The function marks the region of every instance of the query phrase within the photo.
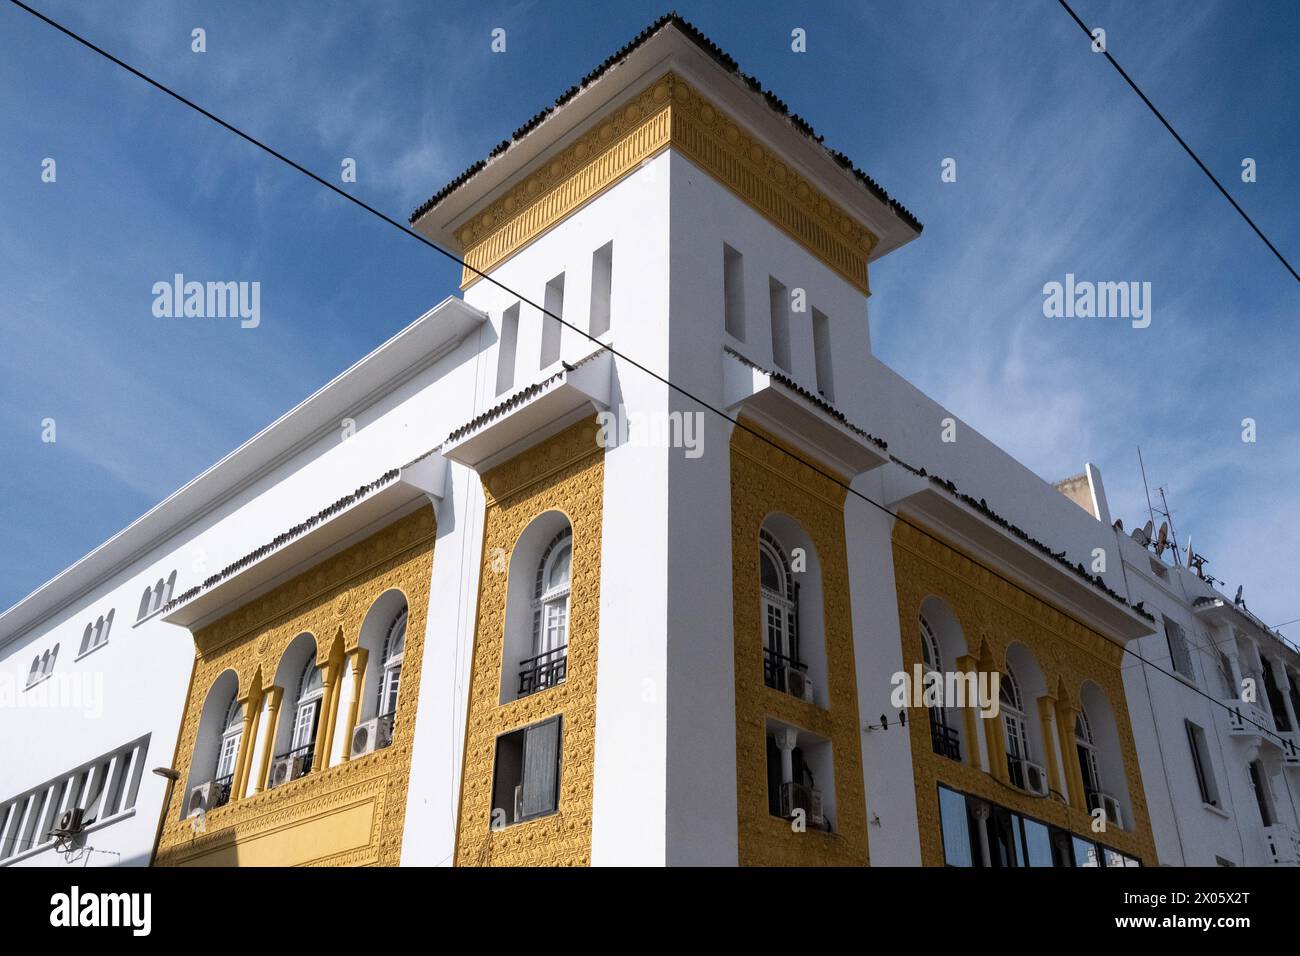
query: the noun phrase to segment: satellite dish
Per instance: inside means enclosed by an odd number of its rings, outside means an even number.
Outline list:
[[[1168,526],[1167,522],[1162,522],[1158,532],[1155,544],[1155,549],[1157,556],[1160,556],[1169,545],[1168,538]]]
[[[1132,532],[1131,536],[1141,547],[1146,548],[1150,543],[1150,537],[1148,532],[1142,528],[1137,528]]]
[[[1239,585],[1234,598],[1234,605],[1239,605],[1243,604],[1243,585]]]

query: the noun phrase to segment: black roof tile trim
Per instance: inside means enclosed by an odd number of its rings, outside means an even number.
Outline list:
[[[660,17],[555,100],[553,105],[542,110],[514,131],[511,140],[502,141],[490,153],[488,159],[476,162],[418,207],[408,218],[411,225],[487,166],[488,161],[505,153],[513,143],[521,140],[582,91],[624,60],[663,28],[672,25],[727,71],[735,75],[752,91],[761,96],[772,110],[786,119],[798,131],[823,148],[835,163],[850,173],[875,196],[919,234],[924,227],[915,216],[843,153],[825,146],[823,137],[802,117],[790,111],[786,103],[768,89],[755,77],[741,71],[737,62],[693,25],[673,11]]]
[[[523,388],[451,432],[439,448],[457,441],[543,392],[556,382],[560,380],[572,366],[565,365],[565,371],[558,372],[543,380]]]
[[[1082,563],[1071,565],[1065,558],[1066,551],[1053,552],[1049,547],[992,510],[983,498],[977,499],[959,491],[955,483],[939,476],[930,474],[923,468],[917,468],[892,455],[891,460],[903,468],[919,477],[925,478],[1025,543],[1049,557],[1084,580],[1113,600],[1154,623],[1155,618],[1143,608],[1144,601],[1132,605],[1122,596],[1108,587],[1101,576],[1089,574]]]
[[[595,360],[608,351],[603,345],[573,364],[562,362],[562,370],[541,381],[525,387],[456,429],[439,445],[421,457],[440,451],[446,446],[475,431],[484,425],[539,394],[561,379],[567,373]]]
[[[374,481],[362,486],[352,493],[341,498],[304,521],[282,533],[270,541],[233,562],[201,583],[169,601],[161,610],[164,614],[184,604],[286,544],[313,529],[335,515],[397,479],[400,475],[400,469],[391,469]]]
[[[811,392],[780,371],[775,371],[759,365],[730,346],[724,345],[724,352],[731,355],[744,364],[767,375],[787,389],[795,393],[827,414],[852,432],[876,445],[883,451],[887,450],[887,442],[872,435],[850,421],[841,411],[818,394]]]

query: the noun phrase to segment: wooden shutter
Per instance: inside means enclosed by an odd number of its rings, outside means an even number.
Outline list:
[[[561,718],[558,716],[526,728],[522,790],[521,820],[556,811],[557,807],[560,760]]]

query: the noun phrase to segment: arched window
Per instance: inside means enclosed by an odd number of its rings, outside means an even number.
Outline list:
[[[94,630],[94,623],[86,624],[78,654],[84,654],[90,649],[92,637]]]
[[[791,669],[801,674],[807,669],[800,658],[798,631],[798,585],[795,581],[784,548],[775,536],[764,529],[759,534],[760,594],[764,647],[765,682],[771,687],[790,692]]]
[[[941,697],[938,704],[927,706],[932,738],[932,748],[935,753],[960,761],[960,741],[957,733],[948,723],[946,709]],[[940,695],[944,687],[943,666],[939,641],[923,613],[919,618],[922,642],[922,653],[926,685],[923,691],[936,684]]]
[[[499,701],[503,704],[556,686],[566,681],[568,652],[573,621],[571,611],[575,538],[572,526],[563,512],[550,510],[533,518],[514,543],[508,568],[507,600],[502,659],[503,671],[499,689]]]
[[[537,563],[537,577],[533,585],[533,658],[529,669],[534,679],[522,692],[532,693],[562,682],[565,670],[564,663],[568,640],[569,581],[572,575],[573,553],[573,528],[566,526],[553,538]]]
[[[44,676],[41,672],[41,657],[38,655],[33,661],[29,673],[27,684],[29,686],[35,683],[39,676]]]
[[[143,593],[138,610],[137,620],[142,620],[150,614],[152,601],[153,592],[152,588],[146,587]]]
[[[941,656],[937,640],[931,627],[924,615],[920,615],[920,620],[923,648],[923,658],[925,672],[942,672]]]
[[[1009,775],[1012,783],[1020,788],[1026,788],[1026,764],[1030,759],[1029,734],[1021,691],[1013,672],[1008,665],[1001,677],[999,695],[1004,724]]]
[[[313,658],[309,658],[300,679],[294,720],[291,750],[295,752],[302,750],[310,751],[314,747],[324,691],[322,675]]]
[[[1100,776],[1095,743],[1090,723],[1084,710],[1080,708],[1075,723],[1075,737],[1078,756],[1085,792],[1091,809],[1097,798],[1096,795],[1103,789]]]
[[[235,670],[227,669],[216,678],[205,694],[197,732],[194,738],[188,779],[185,783],[185,799],[180,817],[185,818],[199,811],[209,811],[230,803],[242,736],[244,711],[239,701],[239,680]]]
[[[209,805],[209,809],[224,805],[229,799],[230,789],[239,752],[243,726],[243,707],[236,696],[232,696],[222,723],[215,782],[220,791],[213,796]]]
[[[385,641],[377,713],[382,718],[391,718],[397,708],[407,623],[407,610],[404,606],[389,626]]]

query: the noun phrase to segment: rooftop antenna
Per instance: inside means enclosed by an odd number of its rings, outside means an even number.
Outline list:
[[[1176,532],[1173,524],[1172,515],[1168,508],[1165,489],[1162,485],[1157,490],[1162,502],[1162,509],[1159,513],[1166,519],[1169,529],[1169,539],[1172,544],[1172,552],[1173,562],[1175,566],[1180,566],[1180,554],[1177,542]]]
[[[1137,449],[1142,477],[1148,505],[1150,524],[1154,526],[1154,514],[1142,456],[1140,444]]]

